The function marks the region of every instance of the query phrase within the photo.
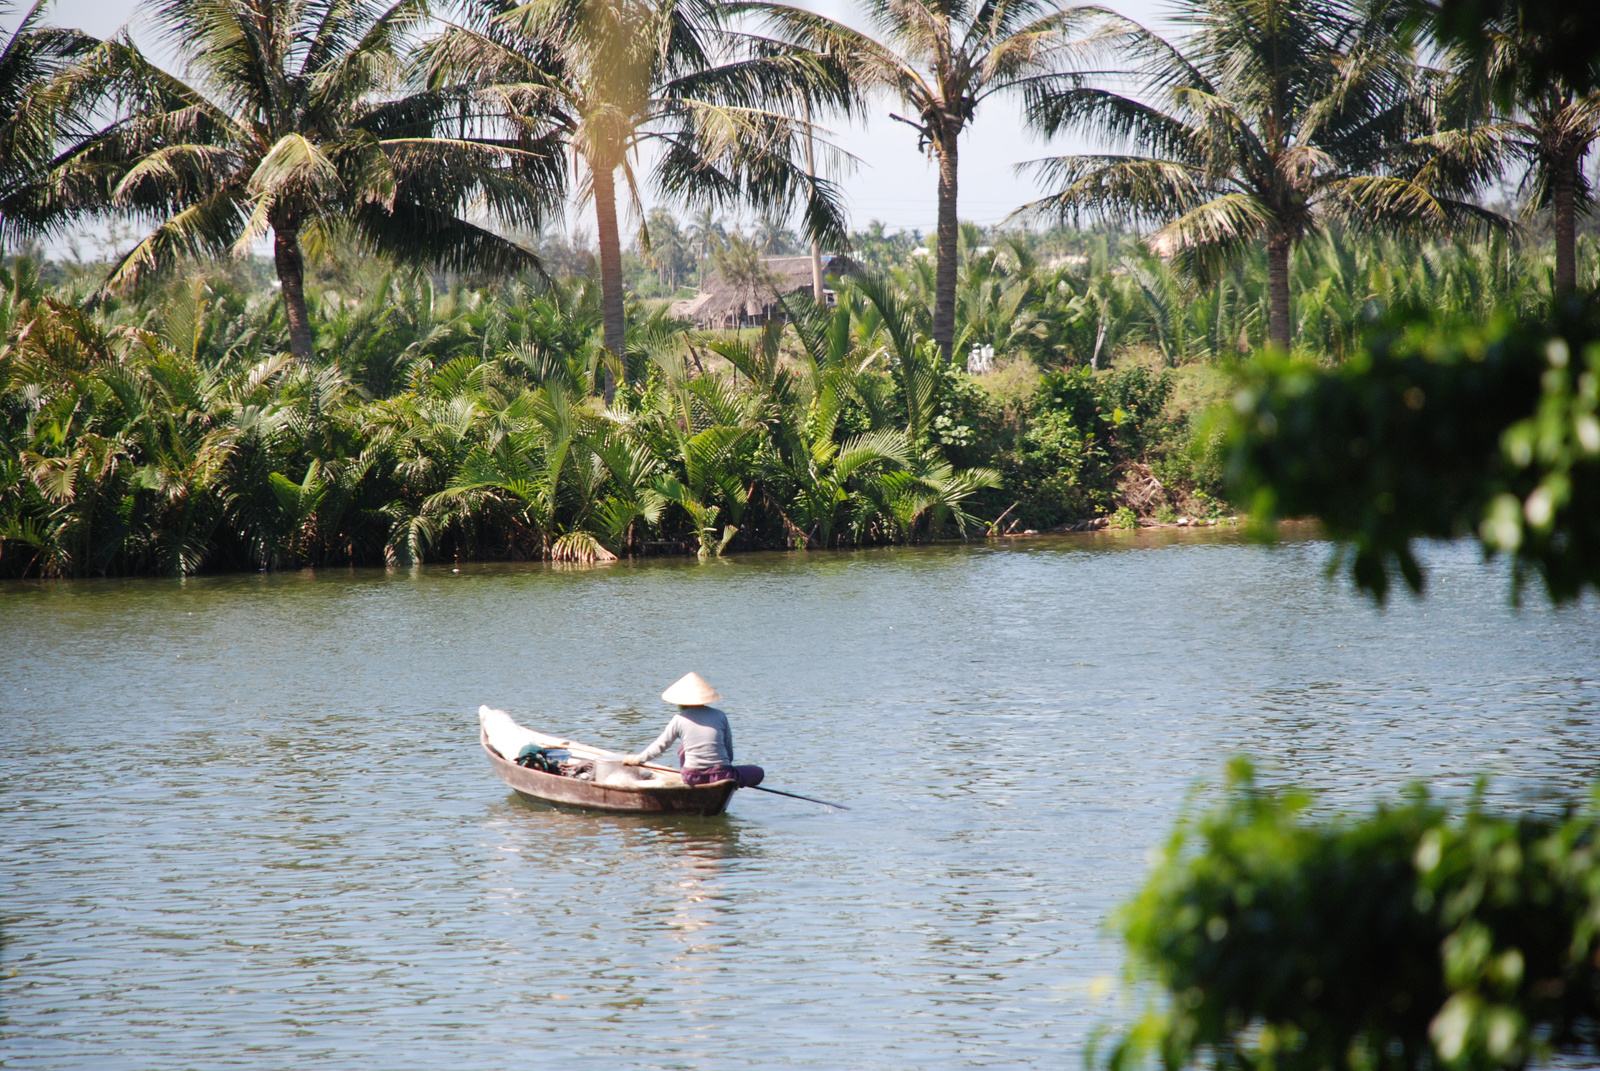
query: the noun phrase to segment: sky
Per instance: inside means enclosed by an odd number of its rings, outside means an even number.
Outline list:
[[[936,214],[936,167],[916,150],[916,131],[887,117],[899,108],[887,99],[876,102],[866,123],[846,126],[824,122],[833,132],[833,142],[859,160],[849,173],[831,176],[844,188],[853,228],[863,229],[873,220],[882,221],[888,230],[932,231]],[[987,225],[999,223],[1022,204],[1043,194],[1029,176],[1016,174],[1013,165],[1026,160],[1087,149],[1085,144],[1064,141],[1046,145],[1022,129],[1016,104],[1003,98],[990,98],[980,108],[961,145],[959,204],[960,218]],[[136,19],[136,0],[56,0],[50,21],[105,37],[131,22],[136,38],[148,44],[149,38]],[[1159,31],[1166,28],[1160,16],[1166,6],[1163,0],[1114,0],[1108,6]],[[806,6],[835,18],[851,22],[850,0],[811,0]]]

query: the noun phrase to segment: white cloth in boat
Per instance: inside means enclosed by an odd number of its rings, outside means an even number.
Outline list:
[[[544,746],[547,742],[538,734],[520,725],[506,712],[482,705],[479,712],[480,724],[492,748],[505,758],[515,760],[526,746]]]
[[[683,707],[671,720],[662,733],[639,757],[647,762],[666,751],[676,741],[682,746],[682,765],[684,769],[702,769],[719,765],[732,766],[734,754],[731,728],[725,714],[719,709],[709,706]]]

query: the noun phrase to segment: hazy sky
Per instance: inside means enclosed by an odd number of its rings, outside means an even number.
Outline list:
[[[853,227],[863,227],[873,219],[882,220],[890,230],[909,228],[931,231],[935,218],[935,167],[916,151],[916,131],[886,117],[897,106],[881,100],[867,124],[835,129],[835,142],[860,159],[853,173],[838,177],[846,192]],[[1079,150],[1084,146],[1065,143],[1047,147],[1020,129],[1017,110],[1011,102],[998,97],[983,104],[961,145],[960,217],[986,224],[997,223],[1023,203],[1041,194],[1028,177],[1015,175],[1012,165],[1047,154]],[[57,0],[51,19],[104,37],[135,18],[136,0]],[[1166,6],[1163,0],[1115,0],[1109,5],[1147,25],[1159,21],[1159,14]],[[808,6],[837,18],[850,18],[850,0],[813,0]],[[135,36],[148,40],[134,21]]]

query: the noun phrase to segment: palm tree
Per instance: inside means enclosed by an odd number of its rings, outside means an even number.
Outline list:
[[[23,15],[11,35],[0,44],[0,242],[35,237],[60,217],[54,212],[49,180],[61,136],[76,134],[84,117],[82,108],[66,108],[58,91],[58,75],[101,43],[77,31],[41,25],[49,0],[37,0]],[[0,17],[9,18],[15,8],[9,0],[0,0]]]
[[[647,222],[649,245],[646,251],[647,261],[655,267],[662,287],[669,293],[677,290],[687,268],[690,255],[688,242],[675,217],[667,209],[657,208],[650,212]]]
[[[700,559],[721,555],[739,530],[749,493],[749,474],[756,445],[765,430],[759,419],[763,398],[753,391],[741,391],[732,379],[706,374],[690,375],[682,348],[672,347],[651,354],[658,374],[652,378],[653,388],[642,394],[638,414],[630,421],[637,434],[652,445],[659,462],[648,491],[658,508],[671,504],[682,509],[698,539]]]
[[[844,235],[843,219],[832,185],[807,175],[795,160],[807,124],[788,115],[803,103],[842,105],[844,81],[821,58],[728,28],[726,5],[708,0],[478,0],[428,48],[436,78],[477,82],[527,129],[559,135],[571,153],[581,196],[594,204],[599,250],[605,348],[621,359],[626,338],[617,185],[619,171],[633,208],[639,207],[640,178],[635,169],[642,151],[654,151],[652,183],[669,198],[706,205],[789,208],[803,198],[808,231],[826,240]],[[608,369],[605,390],[608,401],[615,386]]]
[[[708,206],[703,208],[694,215],[686,232],[693,244],[699,269],[698,284],[703,286],[706,266],[709,262],[713,252],[721,248],[727,237],[727,231],[723,221],[718,218],[714,208]]]
[[[560,181],[548,150],[522,135],[494,138],[468,106],[471,100],[449,86],[399,96],[405,35],[420,17],[422,0],[160,0],[152,14],[183,62],[184,78],[166,73],[123,40],[105,52],[104,67],[116,75],[123,118],[64,167],[65,182],[93,183],[109,174],[113,204],[155,221],[154,229],[115,266],[108,285],[127,284],[186,255],[246,252],[270,230],[294,356],[304,363],[312,360],[312,330],[304,292],[304,239],[322,240],[345,228],[373,250],[448,267],[508,270],[538,266],[533,255],[465,216],[479,200],[510,224],[536,227]]]
[[[1531,194],[1528,207],[1551,210],[1556,252],[1555,288],[1558,293],[1570,293],[1576,286],[1576,217],[1591,210],[1596,200],[1583,164],[1600,133],[1600,91],[1579,92],[1562,74],[1543,75],[1549,68],[1550,43],[1512,16],[1486,23],[1482,40],[1455,49],[1452,87],[1456,101],[1467,113],[1468,122],[1426,140],[1439,156],[1432,164],[1477,186],[1499,177],[1508,162],[1525,166],[1523,189]],[[1497,110],[1496,101],[1508,101],[1515,107]]]
[[[915,118],[891,116],[918,131],[918,148],[932,154],[938,165],[937,259],[932,334],[943,360],[950,361],[955,328],[958,263],[958,198],[959,138],[984,100],[998,93],[1022,90],[1050,71],[1076,20],[1044,0],[863,0],[863,8],[876,37],[810,11],[770,2],[744,5],[769,19],[786,39],[837,59],[849,70],[859,92],[884,91],[898,97]]]
[[[1137,85],[1132,95],[1095,83],[1093,76],[1060,76],[1030,85],[1029,116],[1047,135],[1074,129],[1131,143],[1134,153],[1063,156],[1035,162],[1056,191],[1026,209],[1066,219],[1095,214],[1168,222],[1151,237],[1151,246],[1204,280],[1264,242],[1269,274],[1269,339],[1286,350],[1291,344],[1289,261],[1295,244],[1333,218],[1352,228],[1424,226],[1443,231],[1465,221],[1499,219],[1405,169],[1415,161],[1408,144],[1422,123],[1423,77],[1401,27],[1401,10],[1390,0],[1183,0],[1183,14],[1193,29],[1180,49],[1139,25],[1110,13],[1089,46],[1134,60]]]

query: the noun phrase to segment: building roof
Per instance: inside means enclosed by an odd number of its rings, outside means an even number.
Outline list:
[[[813,284],[810,255],[761,258],[761,264],[773,280],[772,289],[755,293],[727,282],[718,271],[713,271],[706,278],[699,295],[673,303],[669,311],[674,317],[692,320],[700,324],[762,317],[778,296],[811,291]],[[859,270],[855,263],[843,255],[823,255],[823,274],[837,276],[850,274]]]

